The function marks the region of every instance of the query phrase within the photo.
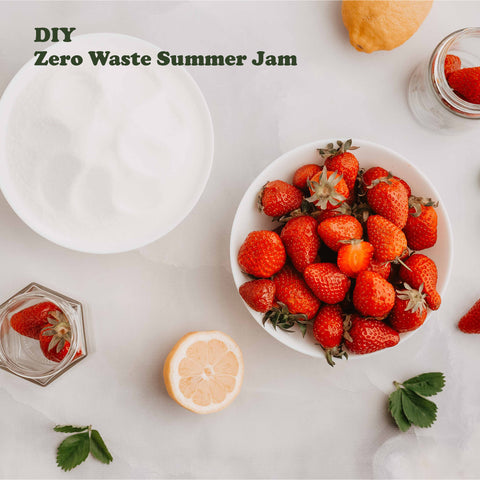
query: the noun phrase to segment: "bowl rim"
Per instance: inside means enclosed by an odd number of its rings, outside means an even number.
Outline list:
[[[258,178],[265,174],[276,165],[286,161],[286,159],[305,150],[321,148],[330,143],[335,143],[336,139],[328,138],[308,142],[285,152],[267,165],[256,175],[243,195],[236,210],[232,224],[230,236],[230,261],[233,280],[238,293],[239,286],[234,275],[236,271],[242,273],[237,261],[237,254],[234,236],[239,214],[244,203],[257,196],[257,189],[256,185]],[[352,144],[362,147],[368,147],[382,150],[397,158],[402,162],[412,168],[415,174],[421,178],[429,187],[439,202],[438,212],[440,211],[445,220],[445,225],[447,234],[448,256],[445,275],[438,289],[439,293],[443,297],[451,276],[454,252],[454,242],[452,226],[444,203],[438,191],[428,178],[418,167],[405,157],[394,150],[372,141],[352,137]],[[319,349],[319,355],[314,355],[297,346],[288,344],[281,336],[277,336],[274,328],[261,328],[286,347],[313,358],[320,358],[324,356],[323,350]],[[413,331],[400,334],[400,341],[394,348],[399,346],[420,330],[424,326],[435,311],[429,310],[426,318],[421,327]],[[370,358],[374,355],[385,353],[391,349],[385,349],[361,355],[348,351],[349,359]],[[242,303],[258,324],[262,327],[261,314],[250,308],[242,299]]]
[[[103,248],[81,247],[74,242],[70,243],[61,239],[55,238],[51,230],[43,229],[41,223],[35,223],[16,203],[12,198],[9,187],[5,185],[4,176],[0,175],[0,189],[7,202],[19,218],[32,230],[44,238],[59,246],[84,253],[97,254],[110,254],[121,253],[140,249],[161,238],[176,228],[191,212],[195,207],[203,194],[211,174],[214,155],[214,130],[212,116],[205,98],[199,86],[192,76],[184,67],[178,66],[169,68],[175,68],[178,73],[197,100],[203,122],[202,126],[205,144],[205,164],[201,174],[196,181],[197,188],[195,194],[191,196],[190,201],[182,204],[185,208],[181,215],[169,223],[162,233],[145,236],[141,240],[128,242],[116,248]],[[36,57],[32,57],[14,75],[0,95],[0,139],[6,137],[8,125],[9,110],[17,98],[22,80],[33,66]],[[114,38],[122,38],[130,41],[143,43],[146,48],[158,51],[159,47],[153,43],[142,38],[126,34],[111,32],[98,32],[78,35],[74,35],[72,39],[99,38],[105,39]],[[5,160],[6,154],[4,147],[0,145],[0,164]],[[52,44],[46,50],[58,48],[60,44]]]

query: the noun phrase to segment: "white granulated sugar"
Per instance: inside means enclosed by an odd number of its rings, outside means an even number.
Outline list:
[[[186,214],[196,200],[188,198],[190,192],[198,191],[197,183],[205,180],[210,160],[208,130],[205,126],[205,110],[185,73],[174,68],[155,66],[156,49],[140,40],[114,35],[108,40],[100,36],[77,37],[71,45],[58,47],[82,54],[85,64],[78,67],[31,67],[30,78],[25,81],[9,113],[5,150],[9,178],[8,199],[19,215],[41,234],[62,244],[88,251],[120,251],[127,245],[154,240],[164,226],[173,227],[180,219],[178,210],[187,209],[182,215]],[[148,67],[93,67],[89,62],[87,50],[100,49],[121,53],[139,51],[153,55],[153,64]]]

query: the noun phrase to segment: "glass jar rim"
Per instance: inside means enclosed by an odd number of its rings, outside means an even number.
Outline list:
[[[475,104],[468,102],[457,95],[449,85],[445,75],[444,66],[446,57],[450,48],[455,41],[464,37],[472,36],[478,36],[480,42],[480,27],[467,27],[453,32],[444,38],[436,47],[430,59],[429,66],[429,74],[431,79],[431,83],[435,96],[442,106],[452,113],[461,117],[475,120],[480,119],[480,104]]]
[[[41,301],[50,301],[58,306],[66,316],[69,322],[71,331],[71,339],[69,351],[61,361],[53,365],[50,370],[36,374],[31,372],[14,362],[4,353],[3,349],[0,344],[0,357],[6,368],[13,373],[24,378],[32,380],[40,380],[49,378],[58,374],[70,365],[76,354],[79,346],[79,335],[77,323],[74,320],[75,311],[69,303],[64,299],[50,292],[29,291],[16,295],[8,300],[0,306],[0,316],[7,316],[12,306],[22,301],[37,298]]]

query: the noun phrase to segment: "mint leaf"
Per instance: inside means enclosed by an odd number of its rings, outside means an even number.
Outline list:
[[[397,425],[403,433],[411,427],[411,423],[405,415],[402,406],[402,401],[403,389],[397,389],[390,395],[389,400],[389,409],[391,414]]]
[[[79,427],[70,425],[66,425],[62,426],[58,425],[54,427],[54,431],[58,432],[69,433],[81,432],[87,430],[88,430],[89,426]]]
[[[86,459],[90,452],[90,443],[89,432],[77,433],[66,438],[59,446],[57,452],[57,465],[65,471],[69,471],[80,464]]]
[[[432,402],[422,397],[414,392],[407,389],[402,389],[401,391],[402,407],[404,414],[411,423],[423,428],[430,427],[436,419],[437,406]]]
[[[412,378],[404,382],[403,381],[403,386],[408,389],[415,392],[420,395],[425,396],[431,396],[441,392],[445,384],[445,379],[443,373],[439,372],[432,372],[428,373],[425,373]]]
[[[101,436],[97,430],[92,430],[90,440],[90,450],[93,456],[103,463],[108,464],[113,460],[113,458],[106,446]]]

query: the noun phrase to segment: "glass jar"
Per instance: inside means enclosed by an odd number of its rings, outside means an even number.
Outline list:
[[[81,303],[52,290],[35,283],[32,283],[14,295],[0,306],[0,368],[43,386],[47,385],[74,365],[87,356],[87,350],[84,327],[83,311]],[[39,340],[22,335],[11,327],[11,319],[14,314],[22,310],[42,302],[52,302],[61,310],[69,322],[71,337],[69,350],[63,359],[59,362],[51,361],[44,356],[40,346]]]
[[[449,35],[440,42],[435,49],[429,61],[425,61],[414,70],[409,82],[408,97],[410,107],[414,115],[421,124],[429,128],[446,133],[457,133],[473,127],[480,127],[480,104],[474,104],[466,101],[457,95],[449,85],[446,78],[444,70],[445,59],[448,54],[457,55],[461,60],[462,68],[476,67],[480,65],[480,27],[461,29]]]

